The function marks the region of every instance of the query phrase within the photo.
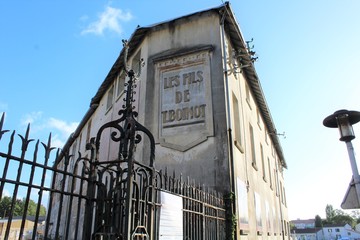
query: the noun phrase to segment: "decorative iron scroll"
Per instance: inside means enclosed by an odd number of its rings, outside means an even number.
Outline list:
[[[129,46],[127,41],[123,40],[124,52],[124,60],[125,70],[128,80],[125,84],[125,93],[124,104],[119,112],[120,118],[116,120],[109,122],[100,127],[95,138],[92,138],[89,144],[87,144],[87,150],[91,150],[90,165],[90,176],[87,195],[87,203],[84,220],[88,222],[84,224],[97,226],[92,236],[96,238],[107,237],[111,237],[108,239],[130,239],[130,236],[138,236],[138,234],[143,234],[147,235],[146,229],[152,229],[155,206],[155,196],[154,179],[155,171],[154,167],[155,151],[155,141],[151,132],[137,121],[138,112],[134,111],[135,107],[133,105],[136,86],[136,80],[139,78],[144,62],[142,58],[139,63],[139,71],[136,73],[127,66],[127,60]],[[110,137],[112,141],[119,143],[117,160],[111,161],[103,161],[99,158],[101,137],[105,129],[111,129]],[[144,133],[150,139],[150,165],[145,168],[137,166],[142,163],[135,161],[133,154],[135,150],[135,145],[143,141],[140,132]],[[141,172],[146,173],[148,180],[142,184],[139,183]],[[145,189],[144,196],[139,196],[139,189]],[[83,237],[86,238],[90,237],[90,232],[84,232]],[[96,206],[94,223],[91,219],[94,213],[94,206]],[[139,199],[143,198],[148,200],[144,203]]]
[[[143,59],[140,60],[140,64],[139,72],[135,73],[132,69],[130,71],[126,65],[127,61],[128,50],[129,46],[127,41],[123,39],[123,44],[125,51],[124,58],[125,68],[125,72],[129,79],[127,83],[125,83],[126,89],[125,91],[126,95],[124,99],[125,103],[122,108],[118,113],[121,117],[118,119],[107,123],[102,126],[99,130],[96,137],[95,143],[97,152],[96,155],[96,159],[98,159],[98,152],[100,148],[100,141],[101,135],[104,130],[108,128],[113,128],[117,130],[111,133],[111,139],[116,142],[120,142],[118,158],[121,160],[132,159],[134,150],[135,144],[141,142],[142,138],[138,132],[142,132],[147,135],[150,141],[150,167],[153,167],[155,156],[155,141],[152,133],[135,119],[138,115],[138,112],[134,111],[133,101],[135,103],[134,97],[136,85],[136,80],[140,75],[141,69],[144,65]]]

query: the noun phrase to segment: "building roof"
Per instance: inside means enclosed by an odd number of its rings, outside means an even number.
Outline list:
[[[290,222],[294,224],[310,224],[315,223],[315,219],[298,219],[296,220],[291,220]]]
[[[133,55],[139,45],[141,44],[147,33],[154,29],[159,28],[170,22],[173,22],[182,19],[196,17],[209,12],[215,12],[223,17],[225,30],[229,35],[235,50],[242,53],[247,53],[245,57],[242,57],[241,61],[243,65],[248,65],[250,66],[242,69],[245,75],[252,92],[258,105],[271,139],[278,154],[281,163],[283,167],[287,168],[287,166],[280,143],[278,138],[276,129],[273,121],[258,77],[250,55],[248,54],[246,42],[244,40],[231,8],[229,2],[227,2],[217,7],[211,8],[207,10],[197,12],[170,20],[144,27],[138,27],[131,36],[128,42],[129,46],[128,51],[129,56]],[[91,100],[90,107],[74,133],[69,139],[65,145],[64,150],[70,147],[75,138],[79,135],[81,130],[89,119],[98,106],[101,99],[118,74],[120,70],[124,68],[124,57],[125,51],[123,48],[119,56],[113,65],[105,79],[100,86],[94,97]]]
[[[347,225],[351,227],[349,224],[338,223],[336,224],[326,224],[322,227],[325,228],[330,228],[339,227],[343,227],[347,226]]]
[[[296,234],[307,234],[314,233],[314,234],[322,230],[322,228],[312,228],[298,229],[294,228],[296,229],[292,229],[291,232],[291,233]]]

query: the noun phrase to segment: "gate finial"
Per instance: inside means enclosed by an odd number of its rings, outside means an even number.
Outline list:
[[[2,130],[5,116],[5,113],[3,113],[1,118],[0,121],[0,141],[1,139],[3,134],[9,131],[7,130]]]

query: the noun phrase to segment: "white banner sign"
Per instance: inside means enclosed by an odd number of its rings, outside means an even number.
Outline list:
[[[183,240],[183,216],[182,207],[183,209],[182,197],[177,196],[169,193],[161,192],[161,206],[160,215],[159,238],[161,240]]]

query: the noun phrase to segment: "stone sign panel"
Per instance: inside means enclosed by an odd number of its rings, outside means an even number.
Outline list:
[[[159,118],[159,137],[161,145],[182,151],[185,151],[206,140],[208,136],[212,135],[213,131],[211,95],[210,54],[209,50],[178,56],[173,56],[170,58],[156,63],[156,70],[159,81],[160,105]]]

